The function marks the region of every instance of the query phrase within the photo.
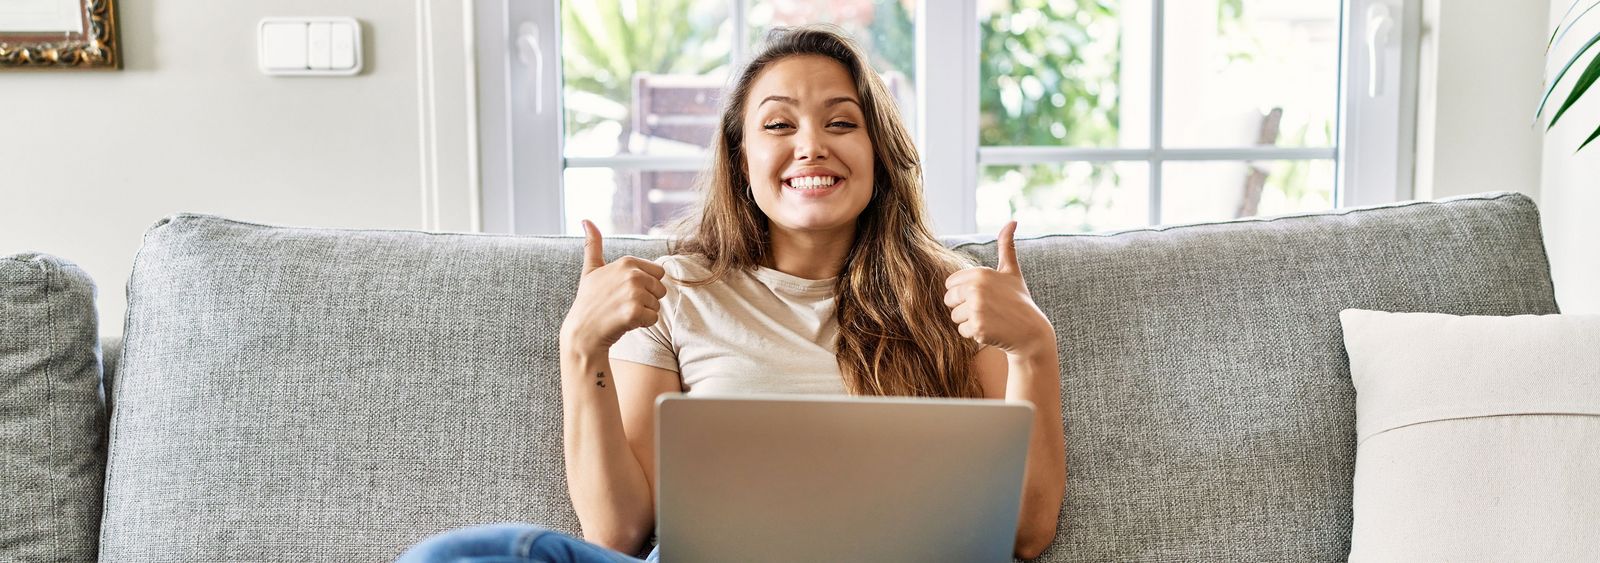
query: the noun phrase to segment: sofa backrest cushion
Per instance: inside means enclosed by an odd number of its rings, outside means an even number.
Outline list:
[[[200,215],[178,215],[149,230],[131,276],[123,358],[116,387],[102,552],[110,559],[271,559],[377,560],[392,557],[414,541],[450,527],[498,521],[528,521],[577,534],[563,473],[557,332],[573,293],[581,261],[582,239],[271,227]],[[1337,317],[1345,307],[1473,314],[1547,313],[1556,311],[1534,206],[1524,195],[1492,194],[1443,202],[1092,235],[1054,235],[1018,241],[1019,258],[1035,299],[1057,327],[1061,355],[1070,483],[1057,540],[1041,560],[1169,559],[1338,559],[1347,551],[1354,447],[1353,398]],[[661,240],[607,239],[607,254],[656,257],[666,250]],[[946,242],[988,265],[994,262],[993,240],[950,238]]]
[[[581,264],[582,241],[565,238],[279,228],[198,215],[179,215],[160,221],[147,232],[129,281],[129,308],[115,392],[102,550],[106,559],[388,561],[423,536],[454,526],[497,521],[530,521],[569,531],[577,530],[563,475],[557,336]],[[608,239],[608,254],[659,255],[664,242]]]
[[[1344,560],[1349,546],[1355,446],[1354,397],[1338,314],[1343,308],[1490,315],[1557,313],[1535,205],[1523,195],[1505,193],[1295,216],[1138,230],[1110,235],[1070,235],[1018,241],[1019,259],[1033,296],[1056,327],[1062,368],[1069,479],[1057,538],[1044,561],[1169,560]],[[963,246],[992,266],[994,245]]]
[[[100,366],[96,355],[97,321],[94,284],[87,273],[74,264],[49,255],[30,253],[0,257],[0,448],[0,561],[74,562],[95,560],[99,533],[105,450],[105,410],[100,397]]]

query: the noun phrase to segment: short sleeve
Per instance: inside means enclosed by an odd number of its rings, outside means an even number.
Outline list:
[[[678,291],[674,284],[669,281],[665,284],[668,291],[661,301],[658,321],[652,325],[635,329],[625,333],[609,351],[609,358],[647,365],[675,372],[680,372],[676,350],[673,344],[671,328],[673,317],[677,310]]]

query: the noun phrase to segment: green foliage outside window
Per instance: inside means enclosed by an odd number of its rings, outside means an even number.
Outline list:
[[[585,131],[604,121],[619,120],[624,125],[619,140],[619,152],[625,152],[631,120],[625,118],[632,95],[632,78],[637,73],[677,74],[705,74],[728,64],[728,52],[725,43],[720,50],[715,48],[721,21],[726,20],[726,13],[695,9],[705,3],[692,0],[653,0],[647,1],[595,0],[581,3],[588,9],[578,7],[579,1],[562,2],[562,29],[565,50],[560,57],[566,89],[614,103],[615,111],[567,111],[564,124],[569,135]]]
[[[1115,0],[1003,0],[985,17],[980,17],[980,145],[1111,147],[1118,145],[1121,57],[1119,19]],[[1007,174],[1020,173],[1024,179],[1020,194],[1008,202],[1013,213],[1020,207],[1049,209],[1088,208],[1105,195],[1096,193],[1098,187],[1116,185],[1115,171],[1111,163],[1092,163],[1087,177],[1069,184],[1064,166],[1049,164],[986,168],[983,173],[989,181],[997,181]],[[1071,189],[1068,184],[1087,185],[1087,190]],[[1094,228],[1085,222],[1080,229]]]

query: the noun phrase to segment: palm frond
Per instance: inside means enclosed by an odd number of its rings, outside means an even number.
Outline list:
[[[1559,23],[1556,30],[1553,34],[1552,38],[1547,46],[1547,52],[1562,41],[1572,30],[1581,19],[1585,16],[1600,6],[1600,0],[1589,6],[1575,18],[1568,22],[1564,16],[1563,21],[1567,26],[1563,29]]]
[[[1572,105],[1580,99],[1583,95],[1600,77],[1600,55],[1591,59],[1590,63],[1574,84],[1570,93],[1562,105],[1554,115],[1546,129],[1553,127]]]
[[[1536,110],[1535,117],[1537,119],[1541,117],[1546,105],[1562,79],[1566,74],[1587,51],[1597,43],[1600,43],[1600,34],[1599,32],[1578,49],[1551,81],[1542,98]]]
[[[1597,128],[1579,147],[1575,152],[1580,151],[1589,144],[1598,138],[1600,138],[1600,127]]]

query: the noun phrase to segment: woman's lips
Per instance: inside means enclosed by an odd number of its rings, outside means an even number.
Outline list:
[[[817,198],[824,197],[838,190],[841,186],[847,182],[847,178],[838,178],[832,185],[824,187],[805,189],[796,188],[789,186],[787,182],[782,183],[784,190],[800,197],[811,198]]]

